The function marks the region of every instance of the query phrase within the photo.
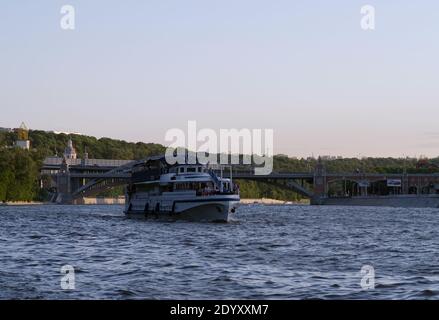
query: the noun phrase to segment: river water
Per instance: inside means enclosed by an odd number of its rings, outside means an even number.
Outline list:
[[[236,299],[435,299],[439,297],[439,230],[439,209],[408,209],[357,207],[338,207],[242,205],[239,209],[234,222],[220,224],[214,223],[166,222],[128,218],[123,215],[121,206],[10,206],[0,207],[0,299]],[[74,289],[63,289],[65,282],[60,270],[63,265],[71,265],[75,270]],[[363,266],[368,266],[367,275],[359,273]]]

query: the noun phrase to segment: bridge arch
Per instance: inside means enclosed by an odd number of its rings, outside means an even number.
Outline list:
[[[72,200],[89,196],[95,195],[100,192],[110,189],[117,186],[125,185],[131,176],[131,168],[142,160],[137,161],[133,161],[118,167],[109,171],[105,173],[99,177],[91,180],[87,183],[72,193]]]
[[[311,199],[313,196],[313,192],[308,189],[307,188],[296,181],[292,179],[262,179],[261,176],[256,176],[252,177],[244,177],[246,178],[240,177],[236,179],[243,180],[245,180],[257,182],[262,182],[272,186],[280,188],[286,190],[292,191],[306,198],[307,198]]]

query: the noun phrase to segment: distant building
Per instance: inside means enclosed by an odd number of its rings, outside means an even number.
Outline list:
[[[67,147],[65,149],[64,154],[64,158],[67,159],[77,159],[77,154],[75,148],[73,147],[73,143],[71,139],[69,139]]]
[[[29,134],[29,130],[23,121],[21,125],[18,129],[14,129],[17,134],[17,139],[15,142],[15,146],[20,148],[22,149],[29,150],[30,148]]]

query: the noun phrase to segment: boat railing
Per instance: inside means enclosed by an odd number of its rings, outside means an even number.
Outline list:
[[[239,195],[239,189],[234,189],[236,190],[227,190],[223,191],[215,190],[197,190],[196,193],[197,196],[204,196],[223,195]]]

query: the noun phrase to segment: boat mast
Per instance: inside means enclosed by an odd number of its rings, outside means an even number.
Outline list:
[[[232,165],[230,165],[230,189],[232,192],[233,188],[233,184],[232,169]]]

